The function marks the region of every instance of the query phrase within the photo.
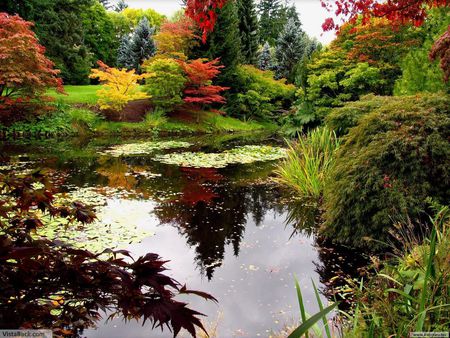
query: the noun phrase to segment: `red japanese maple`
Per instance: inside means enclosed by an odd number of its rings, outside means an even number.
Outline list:
[[[228,0],[186,0],[186,15],[196,22],[202,32],[202,41],[206,43],[207,34],[213,31],[217,18],[217,10],[222,8]]]
[[[53,69],[54,64],[44,56],[45,48],[39,44],[37,38],[31,29],[33,24],[24,20],[16,15],[13,16],[6,13],[0,13],[0,110],[3,119],[5,113],[9,113],[16,108],[38,98],[46,100],[42,95],[48,87],[54,87],[59,91],[63,93],[62,80],[57,77],[59,70]]]
[[[334,0],[336,1],[321,0],[322,6],[330,11],[334,11],[335,15],[342,17],[344,21],[348,20],[355,21],[358,16],[362,16],[364,24],[372,17],[384,17],[391,21],[395,21],[398,23],[411,23],[417,26],[421,26],[427,15],[427,9],[435,7],[442,7],[450,5],[450,0],[389,0],[381,2],[378,0]],[[335,23],[332,18],[328,18],[321,27],[326,31],[339,28],[339,24]]]
[[[447,82],[450,78],[450,24],[447,30],[434,44],[430,53],[430,58],[433,60],[439,58],[441,59],[440,64],[441,68],[444,72],[444,80]]]
[[[215,59],[211,61],[207,61],[207,59],[197,59],[187,62],[183,61],[179,61],[188,78],[188,82],[184,91],[184,97],[183,99],[185,103],[194,105],[194,107],[199,108],[199,106],[206,104],[219,103],[225,103],[225,99],[220,93],[230,88],[214,85],[212,85],[212,81],[216,76],[220,74],[220,69],[225,67],[219,64],[219,59]]]

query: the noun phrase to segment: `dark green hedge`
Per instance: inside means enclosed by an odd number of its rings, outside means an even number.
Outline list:
[[[430,196],[441,203],[448,203],[450,195],[449,175],[450,161],[450,96],[436,94],[422,97],[402,97],[384,98],[381,106],[374,105],[373,109],[360,119],[358,125],[350,130],[337,154],[324,191],[325,219],[322,231],[337,241],[358,247],[369,246],[376,249],[382,247],[378,242],[366,242],[367,237],[382,241],[389,241],[389,230],[395,222],[404,221],[409,217],[413,222],[425,219],[426,205],[425,199]]]

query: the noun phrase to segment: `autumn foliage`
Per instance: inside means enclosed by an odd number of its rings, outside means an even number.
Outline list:
[[[207,34],[213,31],[217,18],[217,11],[223,7],[225,3],[230,0],[186,0],[186,15],[196,22],[200,29],[202,33],[202,41],[206,43]]]
[[[182,17],[181,19],[175,22],[165,22],[161,27],[159,32],[154,37],[155,42],[159,53],[169,55],[179,54],[181,53],[186,55],[189,51],[189,49],[193,47],[195,38],[197,38],[194,31],[195,27],[195,23],[190,19],[186,17]]]
[[[441,59],[440,64],[441,68],[444,72],[444,80],[447,82],[450,78],[450,25],[447,30],[435,43],[430,53],[430,58],[433,60],[439,58]]]
[[[184,90],[184,94],[183,101],[188,104],[198,107],[206,104],[219,103],[225,103],[225,99],[220,93],[230,88],[214,85],[212,84],[212,80],[220,73],[220,69],[225,67],[219,64],[219,59],[215,59],[211,61],[207,61],[206,59],[197,59],[188,62],[180,61],[180,64],[187,76],[188,82]]]
[[[340,16],[353,22],[361,15],[364,23],[367,23],[371,17],[383,17],[392,22],[401,23],[411,23],[417,26],[422,25],[427,15],[427,10],[434,7],[444,7],[450,4],[449,0],[392,0],[388,1],[368,0],[339,0],[331,1],[321,0],[322,7],[334,12],[336,16]],[[328,18],[322,26],[325,31],[331,30],[339,28],[339,24],[335,23],[332,18]]]
[[[99,69],[92,69],[90,78],[97,78],[104,84],[103,88],[97,91],[98,101],[100,109],[111,109],[117,111],[121,111],[129,101],[148,98],[149,96],[145,93],[140,91],[138,81],[149,76],[149,74],[145,74],[139,75],[135,73],[135,70],[117,69],[108,66],[101,61],[98,61]]]
[[[24,20],[16,15],[13,16],[6,13],[0,13],[0,119],[4,121],[17,118],[16,114],[23,114],[23,111],[32,106],[36,109],[36,105],[40,104],[42,108],[44,105],[41,104],[50,99],[43,95],[48,87],[55,87],[59,92],[63,92],[62,81],[58,76],[59,70],[53,69],[53,63],[44,56],[45,48],[38,41],[37,37],[31,29],[33,24]]]

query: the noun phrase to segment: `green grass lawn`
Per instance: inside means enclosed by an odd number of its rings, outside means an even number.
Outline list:
[[[75,104],[79,103],[92,104],[92,105],[96,104],[97,100],[96,92],[103,86],[99,85],[76,85],[78,86],[70,85],[65,85],[64,88],[67,94],[67,95],[57,93],[53,90],[50,90],[46,93],[50,96],[55,97],[59,101],[69,104]]]

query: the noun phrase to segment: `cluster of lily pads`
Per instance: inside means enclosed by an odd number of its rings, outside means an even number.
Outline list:
[[[99,153],[103,155],[107,155],[117,157],[122,156],[133,155],[148,154],[158,150],[174,149],[179,148],[187,148],[191,146],[191,144],[187,142],[181,141],[147,141],[149,142],[132,143],[116,145],[109,148]]]
[[[219,153],[187,152],[166,154],[156,156],[154,160],[167,164],[174,164],[182,167],[205,168],[223,168],[231,164],[247,164],[262,161],[268,161],[280,159],[286,157],[286,151],[284,148],[268,146],[246,145]]]
[[[44,214],[41,218],[45,226],[36,230],[36,236],[45,237],[54,240],[58,240],[66,244],[77,248],[84,249],[99,253],[108,248],[112,249],[117,248],[122,244],[138,243],[147,237],[154,234],[138,228],[127,220],[117,218],[107,222],[101,221],[110,211],[104,209],[108,202],[108,199],[113,192],[99,193],[95,187],[78,188],[72,192],[64,194],[57,194],[55,200],[55,204],[66,204],[72,201],[78,201],[90,206],[96,207],[96,213],[99,220],[89,224],[69,224],[66,219],[58,217],[51,217]],[[119,197],[119,195],[114,195],[114,197]]]

